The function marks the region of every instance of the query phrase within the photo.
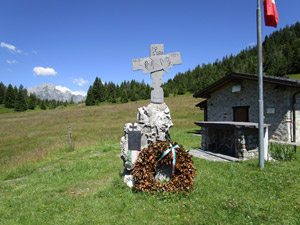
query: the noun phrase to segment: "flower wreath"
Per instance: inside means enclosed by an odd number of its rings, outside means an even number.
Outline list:
[[[135,191],[152,192],[170,192],[177,193],[181,191],[187,192],[191,189],[194,189],[193,185],[195,174],[196,169],[193,165],[192,156],[181,146],[176,143],[169,142],[165,141],[159,141],[149,145],[148,148],[144,148],[139,155],[135,163],[135,167],[131,173],[133,176],[134,181],[134,185],[132,189]],[[154,177],[156,173],[156,168],[157,168],[164,164],[165,165],[172,165],[172,173],[173,175],[169,182],[161,182],[155,179]]]

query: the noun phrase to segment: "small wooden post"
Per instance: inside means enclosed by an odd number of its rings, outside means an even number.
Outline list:
[[[69,147],[72,148],[72,140],[71,131],[71,127],[68,126],[67,128],[69,141]]]

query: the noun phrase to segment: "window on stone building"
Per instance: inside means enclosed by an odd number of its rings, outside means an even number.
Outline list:
[[[249,106],[237,106],[233,107],[233,121],[240,122],[249,122]]]

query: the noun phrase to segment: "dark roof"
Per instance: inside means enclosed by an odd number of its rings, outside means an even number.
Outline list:
[[[212,127],[217,129],[221,129],[228,128],[226,129],[245,128],[257,128],[259,127],[258,123],[249,122],[245,122],[227,121],[203,121],[199,122],[193,122],[197,125],[203,127]],[[269,124],[264,124],[264,127],[268,127],[271,125]]]
[[[258,80],[258,75],[249,74],[237,73],[232,73],[220,79],[206,88],[201,90],[197,93],[193,95],[196,98],[200,97],[204,97],[208,94],[221,87],[229,82],[236,80],[248,79],[249,80]],[[279,77],[264,75],[263,77],[263,81],[265,82],[277,84],[285,86],[296,87],[300,87],[300,81],[298,80],[291,79],[284,77]]]
[[[198,107],[205,107],[207,104],[207,100],[203,100],[205,101],[202,101],[194,106]]]

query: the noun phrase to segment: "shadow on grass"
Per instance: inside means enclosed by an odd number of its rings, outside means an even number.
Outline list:
[[[191,134],[201,135],[201,130],[195,130],[191,131],[187,131],[186,133]]]

